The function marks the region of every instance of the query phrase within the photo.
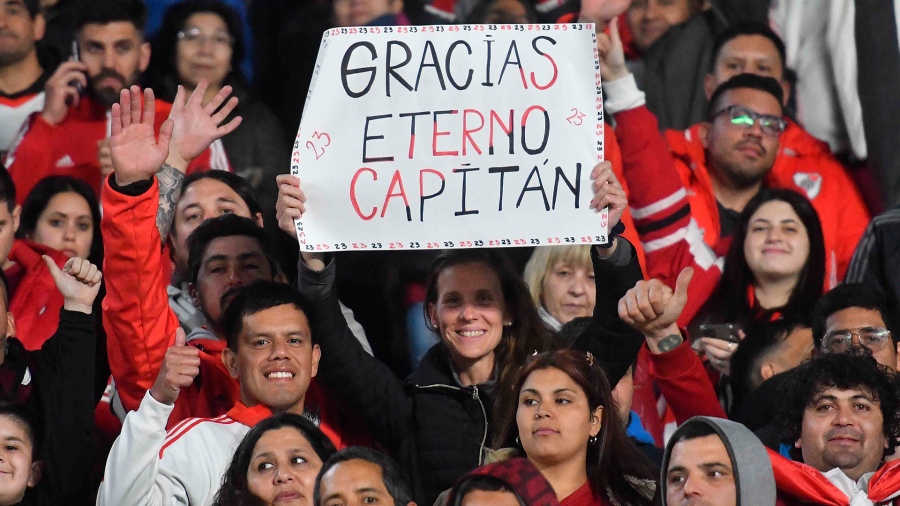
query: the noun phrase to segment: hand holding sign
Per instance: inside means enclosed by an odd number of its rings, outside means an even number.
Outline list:
[[[306,196],[300,188],[300,180],[298,177],[288,174],[277,175],[276,179],[279,189],[276,207],[276,217],[279,227],[282,231],[294,237],[297,233],[295,225],[295,220],[302,218],[305,208],[304,204],[306,200]]]
[[[611,229],[617,225],[628,204],[626,194],[621,184],[618,180],[612,168],[611,162],[604,161],[597,164],[593,169],[591,176],[593,181],[594,197],[591,202],[590,207],[599,213],[604,207],[608,207],[608,229]]]

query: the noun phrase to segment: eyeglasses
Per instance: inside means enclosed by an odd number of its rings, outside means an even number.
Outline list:
[[[822,341],[822,351],[829,353],[845,353],[852,344],[852,338],[855,334],[858,337],[860,344],[864,346],[873,352],[880,351],[891,338],[891,332],[883,327],[865,327],[856,331],[846,330],[837,330],[825,334]]]
[[[204,34],[200,28],[196,27],[192,27],[179,31],[177,34],[178,39],[192,45],[204,46],[211,41],[216,48],[231,48],[234,42],[234,38],[226,32],[219,31],[210,35]]]
[[[772,115],[760,114],[745,107],[738,105],[731,105],[712,115],[711,120],[726,113],[730,114],[730,121],[732,125],[738,126],[747,129],[752,128],[756,121],[759,121],[762,132],[768,135],[774,136],[778,136],[783,133],[787,126],[787,122],[780,117]]]

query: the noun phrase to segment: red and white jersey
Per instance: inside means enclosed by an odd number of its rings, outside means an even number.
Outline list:
[[[45,93],[41,91],[37,93],[20,93],[10,97],[0,95],[0,153],[6,153],[14,143],[25,131],[24,127],[30,115],[35,112],[40,112],[43,108],[45,101]]]
[[[167,433],[165,427],[173,406],[160,403],[147,392],[138,409],[127,415],[120,435],[113,445],[106,464],[104,480],[98,494],[97,505],[122,506],[176,505],[212,505],[224,474],[232,459],[235,450],[252,425],[272,414],[263,406],[248,408],[240,404],[224,415],[214,418],[192,418],[184,420]]]

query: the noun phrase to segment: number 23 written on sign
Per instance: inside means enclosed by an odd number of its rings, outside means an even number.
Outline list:
[[[325,133],[314,132],[310,139],[306,142],[305,146],[309,149],[313,151],[317,160],[324,155],[326,147],[330,146],[331,140],[329,135]]]

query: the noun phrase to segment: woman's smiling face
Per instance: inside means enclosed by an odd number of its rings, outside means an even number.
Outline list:
[[[437,301],[429,307],[430,318],[450,352],[451,358],[456,366],[462,368],[491,356],[503,337],[503,331],[506,315],[506,307],[500,280],[495,271],[485,263],[475,262],[454,265],[446,268],[439,274],[437,281]]]

